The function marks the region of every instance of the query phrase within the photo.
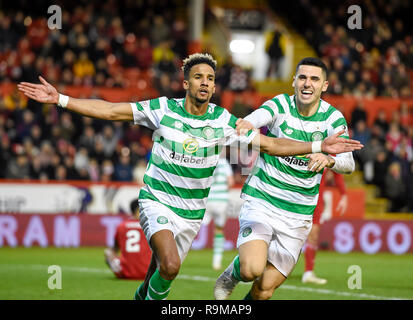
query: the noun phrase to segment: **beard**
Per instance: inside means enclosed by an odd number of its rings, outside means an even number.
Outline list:
[[[195,100],[197,104],[203,104],[208,101],[209,101],[209,98],[201,98],[195,97]]]

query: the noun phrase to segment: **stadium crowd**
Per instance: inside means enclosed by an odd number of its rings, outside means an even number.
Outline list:
[[[330,69],[328,92],[332,94],[371,97],[377,96],[400,97],[412,97],[409,71],[413,70],[413,38],[411,32],[413,25],[410,14],[411,9],[409,1],[401,0],[392,1],[378,0],[355,1],[325,0],[316,2],[305,0],[294,0],[286,2],[273,1],[269,3],[279,15],[293,12],[297,14],[288,14],[289,20],[300,33],[304,35],[307,40]],[[348,20],[354,12],[348,13],[348,7],[355,4],[361,8],[361,29],[349,29]],[[308,27],[308,21],[311,21],[311,28]]]
[[[0,82],[36,82],[39,74],[52,83],[71,85],[112,87],[127,87],[133,84],[126,71],[133,69],[158,91],[158,95],[184,97],[181,81],[180,63],[187,54],[187,25],[185,1],[110,1],[79,2],[78,6],[63,10],[61,30],[49,30],[43,12],[36,14],[31,7],[31,17],[23,10],[0,11]],[[84,117],[26,99],[16,90],[0,100],[0,179],[80,180],[101,181],[142,181],[152,145],[150,129],[125,123],[108,123]],[[300,15],[289,15],[331,69],[329,93],[362,97],[379,95],[395,97],[411,97],[409,71],[413,68],[413,39],[406,31],[411,22],[403,11],[403,1],[395,1],[378,9],[368,0],[362,10],[369,10],[363,21],[363,31],[353,33],[343,28],[343,8],[335,13],[312,4],[310,10],[305,11],[309,19],[302,19]],[[413,211],[413,121],[408,105],[402,104],[389,123],[381,111],[372,128],[367,127],[367,115],[361,101],[348,120],[353,137],[361,141],[366,147],[355,154],[359,167],[363,169],[366,182],[378,185],[381,196],[391,199],[391,211]],[[218,71],[216,100],[219,104],[219,93],[228,89],[239,92],[251,88],[247,73],[229,60]],[[315,30],[303,29],[294,17],[299,17],[303,21],[315,21]],[[291,2],[304,8],[310,4],[304,0]],[[241,109],[238,116],[246,114]]]

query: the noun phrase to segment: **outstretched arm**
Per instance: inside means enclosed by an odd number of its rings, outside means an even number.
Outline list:
[[[18,89],[28,97],[42,103],[48,103],[59,104],[69,110],[73,111],[82,115],[105,120],[120,121],[133,121],[133,114],[130,103],[113,103],[97,99],[77,99],[59,94],[56,89],[43,78],[39,76],[41,84],[37,84],[25,82],[18,83]]]
[[[344,130],[330,136],[322,141],[312,142],[301,142],[290,139],[282,138],[273,138],[260,134],[255,136],[251,143],[253,147],[261,152],[268,153],[269,155],[278,156],[303,155],[303,154],[323,152],[331,154],[335,154],[357,150],[361,149],[364,146],[359,142],[360,141],[338,137],[344,133]]]

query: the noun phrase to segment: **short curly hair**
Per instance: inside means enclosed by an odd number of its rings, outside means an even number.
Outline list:
[[[184,79],[188,80],[190,70],[194,65],[203,64],[203,63],[207,64],[212,67],[212,68],[216,73],[217,62],[210,54],[206,53],[197,53],[190,55],[186,58],[183,60],[183,64],[182,69],[184,73]]]

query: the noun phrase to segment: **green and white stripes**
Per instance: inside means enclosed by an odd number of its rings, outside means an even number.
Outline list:
[[[160,202],[182,217],[190,219],[201,219],[205,213],[205,209],[214,171],[217,164],[222,147],[236,141],[247,144],[254,138],[253,134],[240,137],[235,133],[235,123],[237,119],[226,110],[213,104],[209,105],[206,113],[201,116],[190,115],[185,109],[183,99],[168,99],[164,97],[156,99],[138,102],[132,105],[135,123],[145,125],[154,129],[153,138],[154,144],[146,173],[144,177],[145,186],[141,190],[139,197],[143,199],[150,199]]]
[[[311,219],[318,199],[318,191],[322,173],[315,173],[307,170],[308,159],[303,156],[275,157],[261,153],[255,167],[245,183],[242,192],[242,198],[259,201],[265,205],[271,210],[302,219]],[[309,117],[304,117],[299,113],[295,104],[295,97],[282,94],[267,101],[260,107],[271,113],[272,120],[268,127],[267,136],[287,138],[299,141],[312,141],[321,140],[347,127],[346,121],[341,113],[325,101],[320,100],[317,112]],[[342,136],[348,138],[348,133]]]
[[[229,198],[228,178],[233,175],[232,169],[226,158],[220,158],[217,166],[213,176],[213,180],[209,196],[208,201],[215,201],[228,202]]]

